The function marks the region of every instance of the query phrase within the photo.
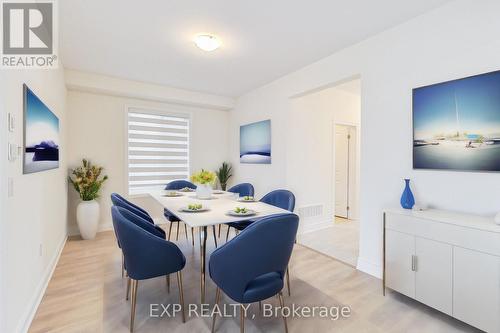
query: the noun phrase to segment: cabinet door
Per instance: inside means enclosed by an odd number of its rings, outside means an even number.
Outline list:
[[[416,299],[421,302],[447,314],[452,316],[452,305],[453,301],[452,297],[453,275],[452,263],[453,261],[453,247],[447,244],[418,237],[417,236],[415,241],[416,253],[415,269],[416,273],[415,289]]]
[[[454,264],[453,277],[454,281],[453,298],[453,316],[476,327],[488,332],[500,332],[500,258],[495,256],[457,247],[454,247]]]
[[[385,264],[386,276],[386,286],[407,296],[414,298],[415,296],[415,273],[412,269],[412,257],[415,253],[415,238],[414,236],[387,229],[386,230]]]

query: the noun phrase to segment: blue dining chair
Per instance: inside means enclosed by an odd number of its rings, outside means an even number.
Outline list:
[[[238,197],[250,196],[254,197],[254,188],[252,184],[248,183],[241,183],[232,187],[228,190],[227,191],[232,193],[236,193],[240,196]],[[218,235],[219,239],[220,237],[222,224],[219,224]],[[227,226],[229,232],[229,226]],[[227,241],[227,236],[226,239]]]
[[[185,188],[196,189],[196,185],[186,180],[174,180],[169,183],[165,186],[165,190],[169,190],[173,191],[178,190]],[[170,241],[172,228],[173,223],[177,223],[176,234],[176,239],[177,241],[179,236],[180,220],[174,214],[167,209],[164,209],[164,215],[170,223],[168,238]],[[191,228],[192,238],[192,243],[194,247],[194,233],[193,228]],[[184,224],[186,239],[188,239],[187,226]]]
[[[291,191],[282,189],[277,189],[279,190],[274,190],[265,195],[260,201],[267,204],[293,212],[295,207],[295,196]],[[226,241],[228,240],[230,227],[234,228],[238,231],[242,231],[254,222],[253,220],[248,220],[250,221],[245,221],[228,223],[228,230],[226,236]],[[287,268],[286,272],[287,286],[288,295],[291,296],[291,291],[289,274],[289,270]]]
[[[118,237],[125,260],[128,276],[127,295],[131,286],[131,303],[130,332],[133,332],[134,325],[137,296],[138,281],[163,276],[167,276],[173,273],[177,273],[177,278],[179,290],[179,297],[182,313],[182,319],[185,323],[184,300],[181,271],[185,266],[186,260],[182,252],[175,244],[155,235],[153,228],[148,231],[139,226],[137,219],[143,219],[133,213],[122,207],[113,206],[111,209],[112,215],[113,225]]]
[[[209,275],[217,287],[215,305],[218,306],[222,291],[234,301],[240,303],[240,331],[244,333],[244,311],[243,304],[260,302],[277,294],[282,309],[284,305],[282,291],[284,285],[284,278],[295,241],[299,220],[298,216],[294,214],[278,214],[260,219],[253,223],[243,232],[214,251],[210,257],[209,266]],[[215,331],[216,313],[213,311],[212,333]],[[286,318],[283,317],[286,332],[288,332]]]
[[[146,211],[140,207],[127,200],[122,196],[117,193],[111,193],[111,200],[113,205],[124,208],[130,211],[136,215],[140,217],[147,223],[152,224],[154,229],[156,229],[154,233],[161,237],[165,239],[165,231],[158,226],[154,225],[154,221]],[[124,259],[122,255],[122,279],[124,276],[125,269],[124,264]],[[117,238],[118,246],[121,248],[118,238],[115,231],[115,235]]]
[[[238,193],[240,197],[245,196],[254,196],[254,188],[252,184],[248,183],[241,183],[231,187],[227,192]]]

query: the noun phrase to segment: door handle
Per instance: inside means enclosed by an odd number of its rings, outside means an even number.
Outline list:
[[[416,255],[412,255],[411,258],[411,270],[413,271],[417,271],[417,257]]]

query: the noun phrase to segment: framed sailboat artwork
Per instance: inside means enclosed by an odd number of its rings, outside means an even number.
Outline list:
[[[413,89],[413,169],[437,169],[446,170],[500,172],[500,71],[487,73]]]

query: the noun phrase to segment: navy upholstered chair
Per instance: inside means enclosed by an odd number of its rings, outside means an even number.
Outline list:
[[[149,230],[154,229],[153,233],[160,237],[165,239],[165,231],[158,226],[154,225],[154,221],[146,211],[140,207],[130,202],[120,195],[116,193],[111,193],[111,200],[113,205],[124,208],[133,213],[139,217],[141,217],[141,221],[142,225],[139,225],[142,227],[149,231]],[[124,270],[125,272],[123,256],[122,258],[122,278],[124,275]],[[115,230],[115,234],[117,238],[118,246],[121,248],[118,236]],[[143,224],[145,223],[150,225],[148,226]]]
[[[172,273],[177,273],[180,302],[182,309],[183,323],[185,321],[183,291],[181,270],[184,268],[186,260],[183,254],[175,244],[157,236],[154,228],[147,230],[143,229],[140,225],[145,226],[136,220],[142,218],[122,207],[113,206],[111,209],[114,229],[117,234],[125,260],[128,276],[127,295],[131,286],[131,306],[130,331],[132,332],[134,328],[135,311],[136,305],[138,281],[163,276],[167,276]]]
[[[282,189],[277,189],[279,190],[274,190],[265,195],[260,201],[268,204],[277,207],[293,212],[295,207],[295,196],[291,191]],[[238,231],[242,231],[255,221],[250,220],[248,221],[244,221],[238,222],[228,223],[228,230],[226,236],[226,241],[228,240],[230,227],[234,228]],[[289,272],[288,268],[286,271],[287,287],[288,295],[291,295]]]
[[[248,183],[242,183],[234,186],[229,189],[228,192],[237,193],[238,193],[240,197],[245,196],[254,196],[254,188],[252,184]]]
[[[253,223],[243,232],[214,251],[210,257],[209,266],[210,276],[217,287],[215,304],[219,303],[221,291],[238,303],[245,304],[262,301],[275,295],[279,296],[280,306],[284,307],[282,293],[285,274],[295,241],[299,219],[296,214],[279,214],[260,219]],[[240,331],[244,330],[243,306],[241,309],[241,326]],[[215,315],[212,324],[212,333],[215,328]],[[286,318],[283,317],[286,331],[287,327]]]
[[[169,190],[173,191],[178,190],[185,188],[196,189],[196,185],[186,180],[174,180],[166,185],[165,190]],[[178,240],[180,224],[180,220],[171,212],[167,209],[164,209],[164,215],[170,223],[169,231],[168,236],[168,240],[170,240],[171,236],[172,227],[173,223],[177,223],[176,234],[176,240]],[[192,227],[191,229],[192,237],[192,242],[194,246],[194,232]],[[188,239],[187,227],[184,225],[186,237]]]

